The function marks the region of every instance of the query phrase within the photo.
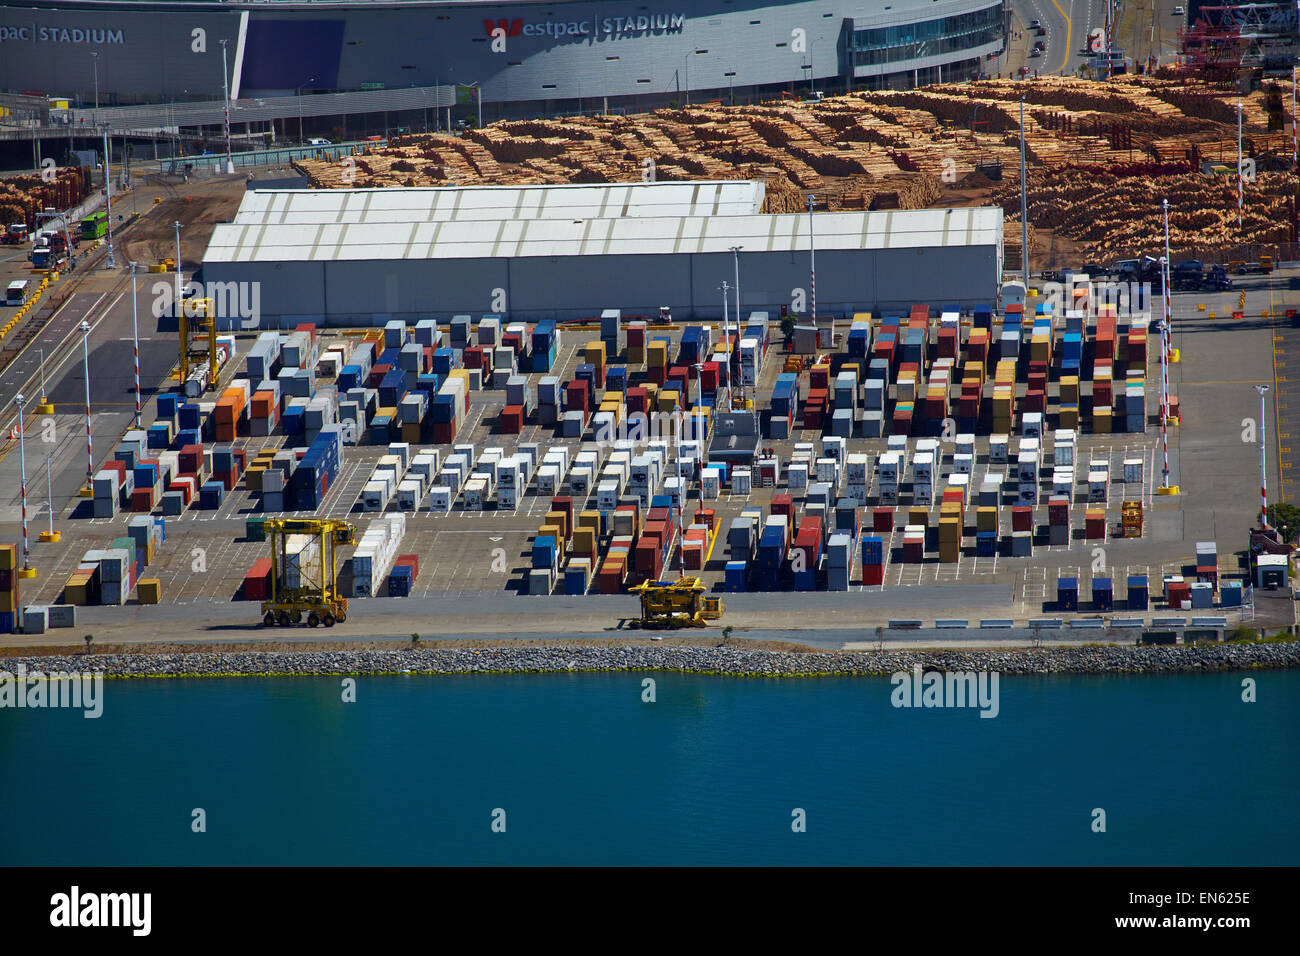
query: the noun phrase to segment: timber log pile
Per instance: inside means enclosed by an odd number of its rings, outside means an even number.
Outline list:
[[[1260,172],[1246,191],[1246,215],[1240,231],[1236,222],[1235,178],[1201,172],[1202,162],[1235,164],[1237,92],[1233,86],[1210,84],[1164,70],[1155,76],[1125,76],[1102,82],[1058,76],[1026,80],[995,79],[898,91],[855,92],[816,103],[780,102],[730,107],[712,103],[641,114],[500,122],[462,135],[420,134],[401,137],[354,157],[354,165],[309,160],[296,164],[316,187],[630,182],[642,180],[761,179],[767,183],[766,212],[799,212],[812,192],[823,209],[880,209],[997,203],[1014,222],[1019,216],[1020,97],[1024,97],[1025,146],[1031,186],[1030,225],[1068,237],[1090,254],[1146,246],[1158,231],[1159,198],[1170,198],[1172,241],[1180,247],[1289,239],[1288,199],[1296,190],[1288,135],[1269,130],[1263,89],[1242,98],[1244,148]],[[1019,224],[1008,230],[1008,260],[1018,254]]]
[[[38,174],[25,174],[0,180],[0,232],[8,225],[23,222],[32,231],[38,226],[36,215],[47,207],[66,211],[80,204],[91,192],[91,177],[89,168],[59,167],[53,170],[55,179],[47,182]]]

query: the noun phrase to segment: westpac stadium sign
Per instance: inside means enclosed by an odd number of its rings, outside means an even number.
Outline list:
[[[685,13],[674,13],[619,17],[606,17],[580,21],[549,21],[545,23],[526,23],[520,18],[513,19],[483,20],[487,37],[537,37],[564,38],[629,37],[649,34],[682,32],[685,22]]]
[[[120,29],[91,29],[39,26],[21,27],[0,26],[0,42],[26,42],[103,45],[125,43],[124,31]]]

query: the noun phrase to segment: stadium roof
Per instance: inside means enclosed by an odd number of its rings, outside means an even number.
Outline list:
[[[808,216],[804,214],[703,217],[672,216],[633,218],[470,221],[301,225],[266,223],[216,225],[204,258],[205,263],[369,261],[727,253],[733,246],[742,246],[745,253],[808,251]],[[998,206],[943,209],[821,213],[815,216],[817,251],[928,248],[1001,245],[1003,212]]]
[[[505,219],[574,219],[635,217],[756,215],[761,212],[766,190],[762,181],[732,180],[714,181],[508,186],[302,190],[249,190],[232,222],[241,226],[391,225],[457,221],[493,221]]]

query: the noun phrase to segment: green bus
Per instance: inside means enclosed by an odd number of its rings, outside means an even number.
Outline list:
[[[107,215],[105,211],[99,211],[81,220],[81,235],[82,239],[94,240],[105,236],[107,232]]]

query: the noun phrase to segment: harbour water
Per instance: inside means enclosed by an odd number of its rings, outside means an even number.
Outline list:
[[[1261,671],[1186,676],[1001,678],[996,718],[980,718],[978,709],[893,707],[887,678],[743,679],[663,673],[358,677],[354,702],[345,702],[340,678],[121,680],[104,683],[102,717],[87,720],[76,710],[0,708],[0,862],[7,864],[311,864],[495,864],[1272,865],[1300,863],[1300,821],[1294,811],[1300,778],[1300,672]],[[1256,703],[1242,701],[1245,678],[1256,681]],[[1105,832],[1094,832],[1097,809],[1105,812]],[[654,702],[646,702],[645,678],[654,679]],[[806,832],[792,829],[802,809]],[[194,832],[199,809],[207,831]]]

